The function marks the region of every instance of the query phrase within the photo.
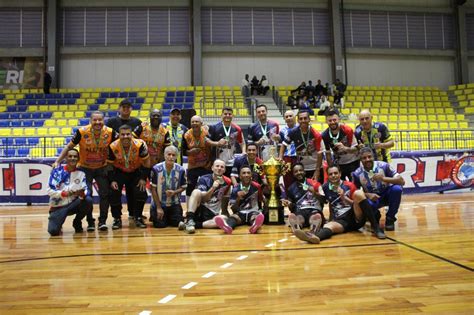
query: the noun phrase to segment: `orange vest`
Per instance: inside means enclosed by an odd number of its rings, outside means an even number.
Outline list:
[[[193,134],[193,130],[191,129],[187,131],[184,135],[184,141],[186,141],[187,146],[188,150],[195,148],[201,148],[200,152],[196,154],[188,154],[188,169],[198,168],[199,167],[210,168],[212,162],[211,159],[211,153],[209,145],[206,144],[206,136],[208,135],[208,131],[201,127],[201,132],[199,140],[194,138]]]
[[[147,145],[152,164],[153,165],[159,162],[162,158],[165,143],[166,135],[168,131],[161,123],[157,131],[152,129],[150,124],[147,122],[142,122],[142,131],[139,138],[145,141]]]
[[[100,168],[105,166],[108,154],[108,147],[112,140],[113,133],[113,129],[105,126],[102,128],[100,136],[96,139],[93,135],[91,125],[89,125],[79,128],[79,130],[81,137],[79,144],[79,161],[78,166],[87,168],[94,169]]]
[[[148,155],[143,158],[139,156],[140,147],[143,145],[146,147],[146,145],[144,141],[140,139],[132,139],[128,153],[128,166],[127,163],[127,156],[120,142],[120,139],[118,139],[111,143],[110,148],[115,156],[115,160],[111,161],[115,167],[125,172],[130,173],[135,171],[141,166],[143,161]]]

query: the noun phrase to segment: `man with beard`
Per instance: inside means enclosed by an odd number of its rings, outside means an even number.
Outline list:
[[[223,160],[226,164],[226,170],[225,174],[227,177],[231,176],[231,172],[235,157],[235,153],[237,148],[237,144],[240,146],[241,152],[245,152],[245,145],[241,128],[239,126],[232,122],[233,116],[233,112],[232,108],[226,107],[222,110],[222,121],[209,127],[209,138],[217,143],[221,139],[225,139],[225,143],[223,145],[216,148],[217,152],[217,158]]]
[[[220,215],[215,217],[215,224],[227,234],[232,234],[234,228],[237,226],[246,224],[250,226],[248,233],[255,234],[263,224],[264,220],[264,216],[261,210],[263,205],[263,196],[261,188],[259,184],[252,180],[252,169],[248,166],[243,166],[240,170],[240,175],[241,183],[233,187],[230,199],[230,203],[233,214],[228,217]]]
[[[169,133],[171,144],[177,148],[179,152],[176,163],[183,165],[183,160],[182,155],[183,157],[182,146],[183,138],[184,134],[188,131],[188,128],[184,125],[180,123],[182,118],[181,113],[181,109],[177,108],[173,108],[170,113],[170,121],[165,126]]]
[[[346,125],[340,124],[340,117],[336,111],[329,111],[326,117],[326,121],[329,127],[321,134],[326,148],[326,159],[329,166],[336,165],[340,168],[343,180],[351,180],[352,172],[356,170],[359,166],[358,147],[354,132],[350,126]]]
[[[163,154],[164,148],[170,145],[170,139],[168,130],[161,124],[162,120],[162,115],[161,111],[157,109],[153,109],[150,113],[150,122],[144,122],[140,125],[136,127],[133,133],[138,138],[144,140],[147,145],[150,157],[150,162],[152,166],[162,161],[163,161]]]
[[[246,147],[246,153],[239,156],[235,158],[231,174],[232,185],[235,186],[240,182],[239,173],[240,175],[240,169],[245,166],[249,166],[252,171],[252,180],[256,182],[261,185],[265,183],[264,179],[256,169],[257,164],[259,166],[263,164],[263,162],[258,156],[257,158],[257,153],[258,149],[256,143],[249,143]]]
[[[271,149],[274,148],[276,149],[279,141],[280,141],[279,130],[279,126],[277,122],[267,119],[267,108],[265,104],[261,104],[256,107],[256,112],[258,121],[255,123],[249,126],[248,133],[248,143],[252,142],[256,143],[259,149],[258,154],[261,159],[265,162],[270,159],[271,155]],[[274,154],[279,154],[276,150]]]
[[[391,161],[390,150],[395,144],[386,125],[380,122],[373,122],[373,117],[369,110],[362,110],[358,116],[360,124],[355,128],[355,136],[358,142],[368,147],[373,151],[375,160],[382,161],[389,163]]]
[[[193,190],[189,199],[189,203],[186,219],[186,223],[180,222],[178,229],[181,230],[185,230],[186,233],[191,234],[195,233],[195,228],[216,228],[217,226],[214,218],[222,212],[220,211],[227,211],[228,200],[231,188],[231,180],[227,177],[223,175],[225,171],[225,165],[224,161],[218,159],[214,161],[212,168],[212,174],[200,176],[197,183],[197,188]]]
[[[347,233],[345,232],[356,231],[365,225],[366,220],[370,221],[373,232],[378,239],[385,239],[385,235],[380,227],[371,207],[362,190],[357,190],[353,183],[341,180],[341,174],[338,166],[332,166],[327,169],[328,181],[322,185],[321,193],[329,203],[330,219],[322,228],[316,228],[316,233],[307,232],[300,230],[295,230],[295,236],[299,239],[310,243],[317,244],[321,241],[329,238],[334,234]]]
[[[298,120],[299,126],[293,128],[285,138],[281,147],[279,157],[283,159],[285,148],[294,143],[298,159],[304,166],[307,178],[311,178],[317,181],[324,178],[320,175],[322,163],[322,151],[325,151],[325,147],[320,133],[313,128],[310,124],[310,114],[306,111],[300,111],[298,114]]]
[[[379,209],[388,205],[388,210],[386,214],[385,229],[392,232],[395,228],[394,225],[401,201],[402,191],[402,187],[405,183],[403,177],[394,170],[388,163],[381,161],[374,161],[374,154],[371,148],[365,147],[360,150],[361,165],[352,175],[353,180],[357,188],[362,188],[369,203],[372,207],[375,214],[379,221],[380,215]]]
[[[284,118],[287,126],[282,127],[280,133],[280,138],[285,139],[291,129],[295,127],[295,116],[293,111],[289,110],[284,113]],[[296,163],[297,156],[296,155],[296,150],[293,142],[289,146],[285,147],[283,158],[284,161],[292,166]],[[284,185],[286,191],[290,187],[294,179],[293,175],[289,172],[283,176]]]
[[[295,180],[287,190],[287,199],[282,199],[282,205],[288,207],[291,212],[288,218],[289,224],[294,234],[296,230],[306,227],[310,227],[310,232],[314,234],[321,224],[325,222],[324,216],[322,212],[324,202],[319,193],[320,184],[316,181],[306,178],[304,167],[301,163],[296,163],[291,170]]]
[[[90,124],[79,128],[71,140],[62,151],[52,166],[54,170],[73,147],[79,145],[79,161],[78,166],[86,175],[87,191],[89,196],[92,196],[92,185],[94,179],[98,187],[100,213],[98,226],[107,229],[105,223],[107,219],[109,208],[109,184],[107,164],[108,148],[110,143],[114,141],[118,136],[116,132],[111,128],[104,126],[104,114],[99,111],[94,111],[90,117]],[[87,220],[88,224],[87,231],[95,231],[95,226],[91,208],[87,213]]]
[[[128,189],[133,191],[133,200],[126,200],[131,203],[135,212],[133,214],[135,225],[140,228],[146,228],[146,224],[143,222],[142,213],[147,198],[146,185],[146,180],[150,172],[150,160],[146,143],[140,139],[134,139],[132,136],[131,126],[124,125],[119,128],[119,139],[111,143],[109,147],[109,152],[108,163],[114,166],[111,175],[110,173],[112,191],[110,197],[111,212],[114,218],[112,229],[118,229],[122,228],[121,213],[121,203],[122,191],[124,184]]]

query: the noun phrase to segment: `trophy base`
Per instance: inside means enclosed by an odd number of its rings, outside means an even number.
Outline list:
[[[267,225],[281,225],[285,224],[284,217],[284,207],[280,206],[281,207],[271,207],[273,208],[267,207],[263,212],[265,216],[265,220],[264,223]]]

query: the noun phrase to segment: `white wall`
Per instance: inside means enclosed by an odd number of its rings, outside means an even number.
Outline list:
[[[270,85],[297,85],[303,81],[311,80],[315,82],[320,78],[323,82],[330,81],[331,66],[330,57],[322,54],[299,54],[277,53],[204,53],[202,58],[203,62],[203,85],[240,85],[245,74],[249,74],[251,79],[254,74],[260,79],[262,75],[266,75]]]
[[[161,86],[171,86],[190,85],[191,71],[191,67],[189,55],[177,53],[169,54],[119,54],[113,55],[111,54],[64,55],[61,60],[61,87],[67,88],[108,87],[117,87],[121,88],[130,87]]]
[[[388,86],[436,86],[445,89],[454,82],[454,68],[453,59],[449,57],[433,57],[425,56],[421,57],[413,56],[393,56],[371,55],[349,55],[347,60],[348,80],[350,85],[375,86],[383,85]]]

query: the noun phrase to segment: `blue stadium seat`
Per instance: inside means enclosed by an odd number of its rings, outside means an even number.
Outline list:
[[[10,126],[13,127],[17,127],[17,128],[22,126],[22,121],[20,120],[13,120],[11,121],[10,122]]]
[[[16,155],[16,149],[9,148],[4,151],[6,157],[15,157]]]
[[[22,114],[19,113],[11,113],[10,115],[10,119],[20,119],[20,115]]]
[[[21,113],[20,116],[21,119],[31,119],[31,113],[25,112],[27,113]]]
[[[60,155],[63,149],[64,148],[59,147],[58,146],[56,155]]]
[[[109,94],[109,98],[115,98],[119,97],[119,93],[117,92],[110,92]]]
[[[183,105],[183,109],[192,109],[194,105],[193,103],[184,103]]]
[[[174,103],[174,97],[165,97],[165,102],[170,103]]]
[[[96,100],[97,104],[104,104],[106,102],[106,98],[99,98]]]
[[[32,127],[33,125],[33,120],[23,120],[22,122],[22,126],[25,127]]]
[[[177,91],[175,95],[178,97],[184,97],[185,95],[185,91]]]
[[[88,118],[80,118],[79,121],[79,125],[82,126],[88,125],[90,121]]]
[[[10,118],[10,114],[8,113],[0,113],[0,118],[1,120],[5,119],[9,119]]]
[[[52,96],[54,97],[51,97],[55,99],[62,98],[62,93],[53,93]]]
[[[27,105],[27,100],[25,99],[19,99],[18,101],[17,99],[17,104],[20,105]]]
[[[34,98],[34,94],[28,93],[29,94],[25,94],[24,98],[27,99],[33,99]]]
[[[66,102],[68,105],[72,105],[76,103],[76,99],[72,98],[71,99],[67,99]]]
[[[33,119],[34,126],[37,127],[42,127],[44,124],[44,120],[40,119],[35,119],[34,121]]]
[[[180,103],[184,102],[185,98],[184,100],[184,97],[176,97],[175,100],[176,103]]]
[[[17,108],[17,112],[26,112],[28,108],[28,106],[26,105],[18,105]]]
[[[137,92],[129,92],[128,95],[128,97],[132,97],[135,98],[139,95],[138,94]]]
[[[4,94],[0,94],[0,100],[1,100],[5,99],[5,95]]]
[[[7,112],[11,113],[16,111],[16,106],[7,106]]]
[[[163,103],[163,109],[171,109],[173,108],[173,104],[169,103]]]
[[[31,113],[31,118],[34,119],[40,119],[42,116],[41,112],[33,112],[35,113]]]
[[[27,157],[29,154],[30,149],[28,148],[19,148],[17,151],[17,156],[20,157]]]
[[[186,97],[185,100],[185,102],[189,103],[190,102],[194,102],[194,97]]]
[[[65,138],[65,140],[64,144],[67,144],[71,141],[72,137],[73,136],[69,136]]]
[[[141,104],[132,104],[132,109],[135,110],[140,110],[141,108]]]
[[[73,127],[72,129],[72,133],[75,134],[79,128],[77,127]]]
[[[36,94],[34,94],[34,98],[37,99],[43,99],[44,98],[44,94],[40,93]]]
[[[46,99],[39,99],[41,100],[37,100],[37,105],[46,105]]]
[[[39,142],[39,138],[33,137],[29,137],[28,139],[27,137],[27,141],[29,145],[37,145]]]
[[[89,118],[90,118],[91,114],[93,111],[86,111],[86,117]],[[105,117],[105,112],[104,115]]]
[[[100,98],[108,98],[109,96],[109,92],[101,92],[100,94]]]
[[[64,93],[62,98],[69,99],[67,98],[72,98],[72,94],[70,93]]]
[[[55,105],[57,104],[57,100],[55,99],[47,99],[46,101],[47,105]]]
[[[99,107],[99,104],[92,104],[90,105],[89,106],[89,110],[92,111],[97,111]]]
[[[129,97],[129,93],[127,92],[120,92],[118,97],[122,98],[126,98]]]
[[[73,93],[72,96],[72,98],[78,99],[76,98],[81,98],[81,93]]]
[[[162,119],[162,123],[168,123],[170,119],[169,119],[168,115],[167,117],[163,117]]]
[[[163,117],[169,117],[170,113],[171,110],[167,109],[163,109],[162,111]]]
[[[194,95],[194,91],[187,91],[186,94],[187,97],[191,96],[194,97],[195,93]]]
[[[27,143],[27,139],[25,138],[15,138],[15,145],[20,146],[25,146]]]
[[[1,119],[0,122],[0,128],[5,128],[10,126],[9,122],[10,123],[8,120]]]
[[[26,104],[17,104],[20,105],[36,105],[37,103],[38,102],[34,99],[28,99],[30,100],[26,100]]]
[[[141,103],[141,104],[145,102],[145,99],[142,97],[139,97],[135,98],[135,103]]]
[[[46,119],[50,119],[52,116],[52,112],[43,112],[42,115],[43,118]]]
[[[170,97],[174,98],[175,94],[175,91],[169,91],[166,93],[166,97]]]
[[[54,98],[53,94],[45,94],[45,99],[47,99]]]

